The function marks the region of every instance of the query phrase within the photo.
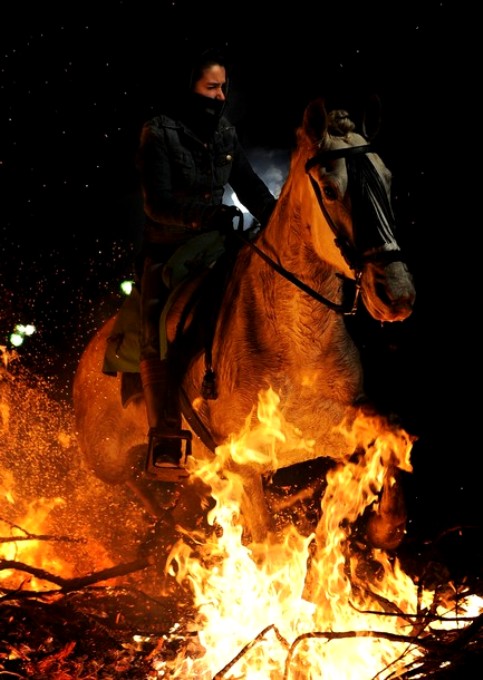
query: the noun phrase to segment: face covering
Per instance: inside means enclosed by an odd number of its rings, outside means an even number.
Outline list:
[[[215,99],[204,96],[194,92],[190,92],[188,98],[184,120],[196,134],[205,139],[211,137],[216,129],[225,106],[226,100]]]

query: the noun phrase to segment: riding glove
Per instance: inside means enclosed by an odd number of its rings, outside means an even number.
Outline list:
[[[210,214],[205,222],[205,229],[212,230],[216,230],[222,233],[228,233],[232,231],[234,227],[234,218],[242,218],[242,211],[234,205],[228,205],[222,204],[212,208]]]

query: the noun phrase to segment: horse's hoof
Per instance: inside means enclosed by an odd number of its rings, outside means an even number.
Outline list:
[[[385,518],[375,513],[369,517],[366,527],[366,535],[369,542],[372,547],[384,550],[393,550],[399,547],[403,540],[405,535],[406,523],[406,519],[396,524],[390,522]]]

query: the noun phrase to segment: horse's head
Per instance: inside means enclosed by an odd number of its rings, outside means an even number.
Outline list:
[[[309,229],[312,246],[321,260],[327,261],[343,274],[359,281],[362,299],[369,313],[376,319],[382,321],[399,321],[408,317],[413,310],[415,291],[412,278],[395,237],[395,219],[391,203],[391,174],[365,137],[357,132],[347,112],[339,109],[328,112],[323,101],[319,99],[309,104],[304,113],[303,124],[297,131],[298,146],[292,163],[304,166],[307,189],[316,200],[301,200],[300,206],[302,222]]]

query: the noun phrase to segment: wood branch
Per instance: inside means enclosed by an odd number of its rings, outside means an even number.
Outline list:
[[[152,566],[152,562],[148,558],[143,558],[127,563],[118,565],[76,578],[66,579],[60,576],[52,574],[42,569],[13,560],[0,560],[0,570],[13,569],[25,572],[34,576],[40,579],[60,586],[59,590],[45,592],[47,591],[23,590],[17,589],[13,590],[1,589],[6,593],[0,600],[22,599],[33,597],[45,597],[46,595],[59,594],[63,594],[89,586],[99,582],[122,576],[131,573],[142,570],[149,566]]]
[[[263,639],[268,631],[273,630],[278,640],[288,650],[283,679],[288,680],[291,663],[298,645],[305,640],[310,639],[322,638],[329,640],[366,637],[381,639],[386,639],[393,642],[399,642],[414,647],[418,647],[440,660],[448,658],[448,647],[461,649],[464,644],[475,637],[475,632],[478,633],[483,627],[483,614],[474,619],[467,617],[465,621],[472,620],[474,622],[458,634],[457,638],[448,644],[446,631],[441,632],[442,640],[438,639],[433,636],[428,636],[423,638],[416,636],[408,636],[382,631],[355,631],[335,632],[331,631],[317,632],[308,632],[297,637],[291,645],[279,632],[274,624],[269,625],[259,633],[237,653],[235,657],[213,676],[212,680],[222,680],[228,671],[253,648],[255,644]],[[418,664],[422,664],[422,659],[418,658]],[[441,618],[435,616],[435,620]]]
[[[0,544],[5,543],[12,543],[35,540],[44,541],[66,542],[69,543],[87,543],[87,539],[81,538],[75,538],[67,536],[57,536],[45,534],[29,534],[25,536],[0,537]]]
[[[41,534],[34,534],[22,527],[0,516],[0,521],[8,525],[11,529],[15,529],[22,532],[23,536],[16,536],[0,537],[0,543],[7,543],[31,540],[39,540],[63,542],[76,543],[87,543],[87,539],[83,538],[75,538],[68,536],[60,536]]]
[[[214,675],[212,680],[221,680],[230,669],[259,641],[261,641],[268,631],[273,630],[278,640],[286,650],[290,648],[288,641],[281,635],[274,624],[270,624],[257,634],[250,642],[245,645],[235,657],[218,672]]]

